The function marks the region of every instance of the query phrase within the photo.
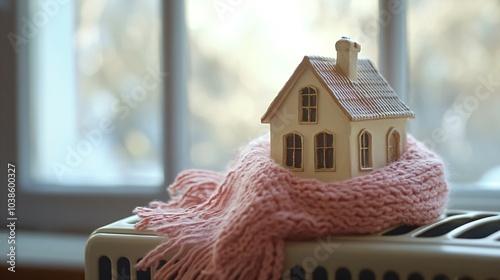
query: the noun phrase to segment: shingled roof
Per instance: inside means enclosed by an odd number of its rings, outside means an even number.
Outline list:
[[[385,79],[380,75],[371,62],[367,59],[358,59],[357,64],[357,81],[352,81],[340,72],[336,65],[336,59],[332,58],[317,56],[305,56],[286,84],[273,101],[264,115],[261,120],[264,123],[269,123],[271,119],[285,100],[291,88],[300,76],[306,69],[310,69],[346,115],[352,121],[373,120],[387,118],[414,118],[415,116],[408,106],[404,104]]]

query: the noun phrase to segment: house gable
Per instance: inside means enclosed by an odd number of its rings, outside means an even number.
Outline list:
[[[283,99],[275,98],[281,103],[275,103],[276,111],[269,121],[271,128],[271,157],[277,162],[286,167],[286,163],[284,135],[299,132],[303,137],[303,168],[299,170],[295,168],[289,169],[305,174],[304,177],[314,177],[326,181],[333,176],[350,176],[349,163],[349,146],[350,122],[345,113],[338,105],[332,97],[325,86],[318,78],[311,67],[304,67],[302,71],[297,75],[291,78],[280,94]],[[335,168],[316,168],[316,148],[315,137],[322,133],[332,134],[334,138]],[[308,87],[314,88],[316,92],[317,118],[315,122],[303,122],[300,117],[301,109],[301,90]],[[338,177],[337,180],[346,179],[347,177]],[[325,153],[332,152],[324,150]]]
[[[341,73],[335,64],[336,60],[332,58],[317,56],[305,56],[283,88],[275,98],[262,118],[262,123],[269,123],[270,120],[278,110],[290,92],[290,87],[295,84],[297,80],[306,69],[310,69],[317,78],[317,80],[328,92],[350,120],[355,121],[390,118],[414,118],[414,114],[407,105],[402,102],[387,81],[380,75],[371,62],[367,59],[358,59],[358,76],[357,81],[352,81]]]

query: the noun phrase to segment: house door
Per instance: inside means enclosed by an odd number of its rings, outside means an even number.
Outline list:
[[[398,131],[394,130],[392,130],[389,135],[388,138],[388,163],[394,162],[394,161],[398,160],[398,159],[400,155],[400,143],[399,145],[400,140],[400,136]]]

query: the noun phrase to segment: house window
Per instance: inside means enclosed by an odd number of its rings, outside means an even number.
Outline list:
[[[302,137],[298,134],[292,133],[288,133],[290,134],[285,135],[285,165],[290,168],[297,169],[302,169]]]
[[[331,170],[335,168],[335,160],[334,139],[334,135],[326,132],[322,132],[315,135],[316,157],[316,170]]]
[[[301,106],[301,122],[307,122],[316,123],[317,121],[317,91],[313,87],[307,86],[309,87],[305,87],[300,90]]]
[[[388,134],[387,141],[387,162],[390,163],[398,160],[398,159],[400,155],[400,135],[398,131],[394,129],[390,129]]]
[[[359,139],[360,161],[360,168],[361,170],[372,169],[372,159],[371,152],[372,154],[371,147],[372,146],[371,139],[371,135],[368,131],[364,130],[360,133]]]

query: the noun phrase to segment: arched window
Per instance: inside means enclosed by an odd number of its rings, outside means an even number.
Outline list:
[[[316,170],[333,170],[335,167],[335,136],[332,134],[326,132],[322,132],[315,135],[315,145],[316,155],[315,153]]]
[[[300,122],[306,122],[317,123],[317,90],[312,87],[308,86],[301,89],[300,92],[300,107],[301,111],[300,113],[301,117]]]
[[[373,165],[372,164],[372,137],[370,133],[366,130],[362,130],[362,131],[359,136],[359,148],[360,162],[359,162],[361,171],[362,170],[367,170],[372,169]]]
[[[290,168],[297,169],[302,169],[302,152],[303,148],[302,147],[303,143],[301,135],[294,133],[289,133],[284,136],[285,148],[285,166]]]
[[[390,163],[398,160],[398,159],[400,155],[400,136],[399,132],[395,129],[391,128],[388,133],[387,140],[387,162]]]

